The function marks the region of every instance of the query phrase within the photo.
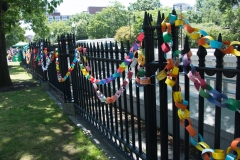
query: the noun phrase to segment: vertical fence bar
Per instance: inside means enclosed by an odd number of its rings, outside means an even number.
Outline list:
[[[157,158],[157,142],[156,133],[157,135],[156,128],[156,98],[155,94],[156,94],[154,85],[146,85],[144,88],[144,100],[146,120],[146,131],[147,129],[146,136],[146,145],[147,159],[156,160]],[[145,52],[146,73],[146,76],[149,77],[153,75],[155,75],[154,74],[153,70],[149,64],[154,61],[154,53],[151,53],[153,44],[153,29],[150,25],[149,19],[150,21],[150,19],[149,15],[145,12],[143,25],[144,37],[144,41],[143,48]],[[150,82],[151,84],[155,84],[155,76],[153,79],[152,77]]]
[[[175,105],[174,99],[172,97],[172,107],[173,125],[173,159],[175,160],[180,159],[180,133],[179,118],[177,112],[178,109],[177,108]],[[172,53],[173,53],[177,50],[178,50],[178,31],[178,27],[174,26],[176,25],[174,23],[172,26],[171,24],[172,32],[172,41],[173,39]],[[178,91],[179,91],[179,77],[178,75],[175,85],[172,87],[173,91],[173,92]],[[170,16],[177,16],[176,12],[173,8],[172,15]]]
[[[108,47],[106,43],[105,46],[105,52],[106,58],[107,60],[105,64],[106,64],[107,75],[109,75],[109,63],[110,59],[109,61],[110,55],[109,57]],[[109,113],[109,107],[110,106],[106,105],[106,112],[107,126],[108,130],[110,128]],[[107,84],[105,91],[105,92],[107,95],[105,96],[109,96],[111,93],[111,85],[109,84]],[[108,136],[107,132],[106,135],[107,136]],[[106,76],[105,74],[104,76]]]
[[[214,142],[214,148],[220,148],[220,143],[221,123],[221,108],[217,106],[215,106],[215,125]],[[214,54],[216,58],[216,68],[223,68],[223,58],[225,54],[223,53],[218,49],[216,49],[214,53]],[[217,71],[216,73],[216,77],[215,86],[216,90],[220,92],[221,94],[222,90],[222,71]],[[218,39],[219,42],[222,42],[222,38],[221,34],[219,34]],[[219,101],[221,101],[220,99]]]
[[[159,98],[160,106],[159,104],[160,110],[160,127],[161,135],[160,133],[161,145],[161,159],[168,159],[168,96],[166,93],[168,92],[167,87],[167,86],[165,83],[166,78],[160,81],[159,82]],[[164,68],[166,64],[166,60],[164,57],[164,52],[163,52],[161,47],[160,46],[164,43],[163,38],[163,33],[161,29],[161,22],[162,22],[164,18],[164,13],[161,18],[160,11],[158,12],[157,25],[156,23],[157,37],[158,51],[159,69],[160,71],[164,70]]]
[[[113,115],[114,107],[113,107],[116,103],[116,101],[113,105],[113,103],[109,104],[110,112],[111,132],[114,132],[114,128]],[[114,72],[114,62],[112,60],[114,59],[113,54],[112,42],[110,42],[110,48],[109,52],[110,56],[110,68],[111,72]],[[110,90],[109,95],[110,96],[114,93],[116,92],[115,85],[115,81],[112,81],[112,84],[108,87],[110,87],[109,92]],[[106,48],[107,47],[107,43],[105,43]],[[110,75],[110,73],[107,74]],[[112,91],[111,89],[112,87]],[[112,136],[111,137],[112,139]]]
[[[92,59],[93,55],[92,43],[91,45],[90,43],[90,47],[87,43],[87,55],[89,58],[89,64],[91,67],[91,73],[94,78],[96,78],[95,75],[94,70],[95,72],[95,69],[93,65],[95,60]],[[92,118],[93,117],[95,117],[95,108],[94,110],[95,106],[95,98],[92,97],[95,97],[96,94],[95,93],[92,88],[91,91],[91,98],[92,96],[91,103],[93,105],[89,106],[90,108],[90,114]],[[91,117],[91,119],[90,123],[91,121],[93,124],[93,121]]]
[[[124,96],[120,96],[119,103],[118,101],[119,105],[119,113],[120,117],[119,115],[120,123],[120,135],[122,141],[124,139],[123,128],[123,121],[122,116],[123,112],[122,109],[123,111],[122,106],[122,97]],[[123,44],[122,46],[122,41],[121,43],[120,54],[120,58],[123,59],[124,59],[124,53],[125,55]],[[117,47],[117,51],[115,47],[116,52],[118,52],[118,48]],[[124,73],[122,76],[123,76],[126,74]],[[118,83],[120,84],[119,80]]]
[[[105,104],[103,103],[101,103],[102,117],[101,116],[102,120],[102,125],[105,126],[106,124],[106,117],[105,108]],[[106,73],[105,64],[106,63],[105,60],[103,60],[101,62],[101,66],[103,74],[102,78],[103,77],[106,77]],[[100,52],[100,57],[103,59],[104,59],[104,49],[103,44],[101,41]],[[104,85],[101,89],[103,92],[104,93],[106,93],[106,85]],[[102,127],[102,131],[104,134],[104,130]]]
[[[189,133],[185,128],[184,133],[184,158],[185,160],[189,160]],[[190,104],[189,99],[190,96],[189,91],[189,87],[190,89],[189,85],[190,85],[188,76],[185,73],[184,78],[184,82],[185,100],[189,102],[188,104],[189,104]],[[189,52],[190,50],[189,44],[188,41],[188,36],[185,37],[184,48],[184,54]],[[189,122],[185,120],[185,126],[188,126],[189,124]],[[190,106],[188,105],[187,108],[189,110],[190,110]],[[190,66],[189,65],[187,69],[190,70]]]
[[[119,128],[118,117],[122,117],[118,115],[117,103],[119,103],[121,100],[121,96],[120,96],[117,101],[116,103],[114,103],[115,120],[115,132],[117,137],[119,137]],[[115,42],[114,51],[116,59],[119,60],[119,52],[117,42]],[[117,78],[115,83],[117,83],[117,89],[116,87],[117,91],[120,87],[120,78]],[[116,65],[116,69],[118,67],[120,63],[118,62],[120,61],[117,61],[115,67]],[[114,95],[116,92],[113,92]],[[121,73],[123,74],[126,72]],[[115,84],[114,85],[115,87]]]
[[[101,107],[102,103],[99,99],[98,101],[98,105],[97,103],[98,108],[97,106],[98,112],[97,110],[98,114],[97,112],[98,118],[97,116],[98,123],[102,124],[102,117],[101,110],[102,112]],[[105,67],[101,66],[101,64],[102,60],[100,60],[101,58],[99,45],[101,44],[99,43],[97,43],[97,57],[99,58],[98,63],[98,67],[99,71],[103,71],[104,70],[103,68]],[[99,79],[102,79],[106,77],[103,77],[101,72],[98,73],[100,73],[99,75]],[[100,85],[100,89],[102,92],[103,87],[104,86]],[[99,130],[101,129],[99,128],[98,128]],[[98,127],[100,127],[99,125]]]
[[[198,98],[199,99],[198,106],[199,106],[198,109],[199,110],[198,117],[198,133],[202,135],[203,137],[204,121],[204,99],[203,97],[199,95]],[[199,46],[199,48],[197,52],[197,54],[199,58],[199,65],[197,66],[201,67],[205,67],[205,56],[207,55],[207,51],[206,50],[203,46]],[[201,76],[204,80],[204,70],[200,69],[202,70],[199,70],[200,77]],[[203,159],[201,157],[201,152],[199,152],[199,159]],[[197,139],[200,141],[200,138]]]

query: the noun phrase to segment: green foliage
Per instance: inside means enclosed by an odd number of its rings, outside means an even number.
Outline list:
[[[24,30],[24,29],[19,26],[17,26],[10,31],[10,32],[5,35],[6,39],[6,48],[9,48],[13,45],[19,42],[20,41],[27,41],[27,40],[24,36],[25,31]]]
[[[89,38],[93,39],[98,38],[106,38],[106,37],[110,38],[114,37],[115,34],[117,29],[118,29],[122,26],[126,26],[128,23],[128,16],[127,11],[123,8],[126,8],[124,6],[117,2],[115,2],[114,5],[104,9],[100,12],[95,15],[94,19],[92,19],[89,23],[87,27],[87,33],[89,37]]]
[[[228,10],[232,10],[232,9],[235,5],[237,9],[239,6],[239,0],[219,0],[220,2],[218,6],[221,11],[224,12]]]
[[[114,38],[117,42],[121,42],[122,41],[124,45],[126,45],[128,40],[130,42],[130,44],[134,42],[135,38],[133,35],[133,30],[129,28],[131,27],[129,26],[123,26],[117,30],[115,35]]]
[[[67,24],[67,25],[71,26],[73,22],[75,23],[76,39],[79,40],[84,39],[88,39],[87,28],[87,27],[89,23],[94,17],[94,15],[88,13],[82,12],[82,13],[74,15],[66,22]]]
[[[190,18],[195,21],[194,18],[198,18],[197,19],[197,22],[202,23],[214,23],[218,25],[220,25],[222,22],[222,17],[218,15],[221,15],[221,13],[218,6],[219,6],[220,0],[196,0],[196,8],[197,12],[193,13],[194,17]]]
[[[66,22],[62,21],[54,21],[51,23],[49,23],[50,32],[48,32],[48,39],[54,40],[54,42],[58,42],[57,41],[58,36],[61,36],[63,34],[67,34],[71,33],[72,29],[71,25],[68,25]],[[54,34],[52,35],[49,33],[53,32]]]
[[[29,23],[35,33],[43,32],[45,27],[42,22],[43,22],[46,17],[44,13],[49,12],[51,13],[54,9],[58,5],[63,1],[61,0],[6,0],[5,2],[9,7],[6,11],[6,12],[1,14],[0,18],[0,22],[4,23],[4,28],[2,28],[6,34],[8,32],[17,25],[19,25],[19,21],[24,21],[25,23]]]
[[[133,11],[144,11],[153,10],[157,8],[160,8],[161,6],[161,4],[159,0],[137,0],[136,2],[132,3],[130,3],[130,7],[129,5],[128,10]]]

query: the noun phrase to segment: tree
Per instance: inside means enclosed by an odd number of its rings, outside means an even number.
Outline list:
[[[71,29],[72,29],[71,25],[68,25],[66,22],[62,21],[53,21],[53,22],[48,25],[48,26],[50,29],[49,36],[48,39],[52,39],[53,38],[55,42],[57,41],[57,37],[62,35],[63,34],[71,33]],[[54,37],[50,37],[52,36],[50,33],[52,32],[55,34],[53,35]]]
[[[220,2],[218,6],[221,11],[224,12],[230,9],[231,11],[232,9],[235,5],[237,9],[239,6],[240,1],[238,0],[220,0]]]
[[[6,34],[11,32],[10,31],[14,28],[15,28],[20,25],[19,21],[23,21],[26,23],[30,23],[31,26],[34,32],[38,33],[45,29],[43,28],[45,27],[43,23],[46,11],[50,13],[54,10],[54,8],[62,2],[62,0],[1,0],[0,17],[0,74],[0,87],[10,86],[13,85],[9,74],[6,56]]]
[[[194,18],[198,17],[197,18],[200,23],[206,23],[211,22],[217,24],[215,25],[220,25],[222,22],[222,17],[218,15],[221,15],[221,13],[218,6],[219,6],[220,0],[196,0],[196,11],[197,16],[193,17]],[[201,17],[200,19],[198,18]]]
[[[77,14],[75,15],[70,18],[66,23],[71,26],[71,25],[73,21],[76,25],[75,30],[76,28],[76,39],[79,40],[84,39],[88,39],[87,28],[87,27],[89,23],[94,17],[94,15],[87,13],[83,12],[79,14]]]
[[[153,10],[157,8],[160,8],[162,6],[159,0],[137,0],[137,2],[131,3],[130,2],[130,7],[129,5],[128,10],[133,11],[142,11]]]
[[[26,38],[24,36],[25,32],[24,29],[19,26],[17,26],[10,31],[12,32],[7,33],[5,37],[6,37],[6,48],[9,48],[20,41],[26,41]]]
[[[135,38],[133,34],[133,30],[130,30],[130,26],[123,26],[117,30],[115,35],[114,38],[117,42],[121,42],[122,41],[126,46],[127,42],[128,41],[129,41],[131,45],[134,41],[135,39]]]
[[[123,26],[126,26],[128,23],[128,17],[127,10],[125,10],[125,7],[118,2],[116,0],[113,5],[108,7],[108,8],[103,9],[103,10],[95,15],[94,19],[89,22],[87,29],[88,36],[91,38],[107,38],[105,37],[111,38],[115,36],[116,30]]]

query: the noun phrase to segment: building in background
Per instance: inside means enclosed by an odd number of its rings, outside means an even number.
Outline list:
[[[53,10],[55,11],[51,14],[48,14],[46,15],[48,19],[48,22],[51,23],[53,21],[61,21],[59,20],[65,21],[69,19],[70,19],[71,15],[61,15],[61,13],[56,10]]]
[[[97,12],[101,12],[103,8],[107,8],[105,7],[91,6],[89,6],[88,9],[88,13],[91,14],[96,14]]]
[[[193,8],[194,7],[186,3],[174,3],[173,6],[173,8],[177,9],[175,10],[180,10],[181,12],[185,12],[189,10],[192,10]]]

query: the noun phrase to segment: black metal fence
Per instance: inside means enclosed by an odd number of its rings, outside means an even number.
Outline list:
[[[161,46],[164,42],[161,27],[161,23],[165,17],[159,11],[156,26],[149,25],[152,20],[152,16],[146,13],[144,18],[143,27],[144,35],[143,48],[145,52],[145,66],[146,71],[145,75],[150,78],[151,85],[140,87],[136,85],[135,78],[138,71],[136,67],[128,67],[122,75],[109,83],[95,87],[88,77],[84,76],[78,63],[75,65],[74,69],[64,83],[59,81],[57,77],[56,65],[54,62],[49,65],[48,70],[48,82],[64,94],[65,102],[74,102],[76,114],[90,123],[115,147],[123,153],[127,159],[146,159],[150,160],[161,159],[167,160],[168,159],[202,159],[201,154],[189,141],[190,137],[188,131],[181,127],[178,115],[178,109],[175,104],[173,96],[173,92],[179,91],[179,86],[181,86],[184,98],[189,104],[187,108],[189,110],[194,109],[193,102],[197,109],[194,122],[197,132],[207,139],[210,131],[208,133],[209,123],[204,121],[210,116],[206,111],[206,99],[200,96],[193,98],[192,95],[191,83],[186,75],[183,76],[184,84],[179,84],[179,75],[175,84],[170,90],[167,86],[164,80],[158,81],[155,76],[157,71],[164,70],[167,62],[160,46],[155,54],[154,44]],[[87,49],[86,56],[88,64],[91,68],[91,76],[95,78],[101,80],[112,77],[118,67],[123,61],[130,49],[129,43],[125,48],[122,43],[119,49],[117,42],[114,44],[110,43],[110,50],[101,43],[93,44],[80,44]],[[205,48],[200,46],[197,54],[199,58],[199,65],[195,67],[203,79],[206,75],[215,77],[216,80],[214,88],[221,93],[223,88],[222,83],[223,75],[227,78],[234,78],[236,81],[236,94],[234,98],[240,100],[240,60],[237,56],[237,68],[224,68],[223,64],[224,60],[224,53],[217,49],[214,54],[216,58],[216,67],[205,67],[205,59],[207,52]],[[240,136],[240,127],[237,125],[240,120],[239,112],[231,112],[230,116],[233,120],[232,129],[232,133],[226,133],[222,126],[223,120],[222,114],[227,110],[214,105],[210,110],[213,123],[210,128],[212,136],[211,141],[211,148],[227,150],[221,146],[230,146],[231,141],[224,145],[223,134],[230,135],[231,140]],[[76,48],[74,38],[72,35],[58,37],[59,63],[62,77],[67,73],[71,64],[74,60]],[[178,50],[179,28],[173,25],[171,31],[173,43],[172,52]],[[116,100],[109,104],[104,103],[103,95],[107,98],[114,96],[119,93],[122,95]],[[45,80],[46,75],[42,73],[41,68],[36,64],[36,71],[41,79]],[[185,39],[184,51],[189,51],[188,38]],[[41,48],[40,43],[31,45],[40,52]],[[129,79],[128,73],[133,71],[133,78]],[[183,72],[183,66],[179,64],[180,72]],[[184,121],[185,127],[189,126],[189,122]],[[56,46],[46,46],[54,50]],[[201,141],[202,139],[197,137],[194,141]],[[220,34],[217,41],[222,41]],[[176,14],[174,10],[172,14]]]

